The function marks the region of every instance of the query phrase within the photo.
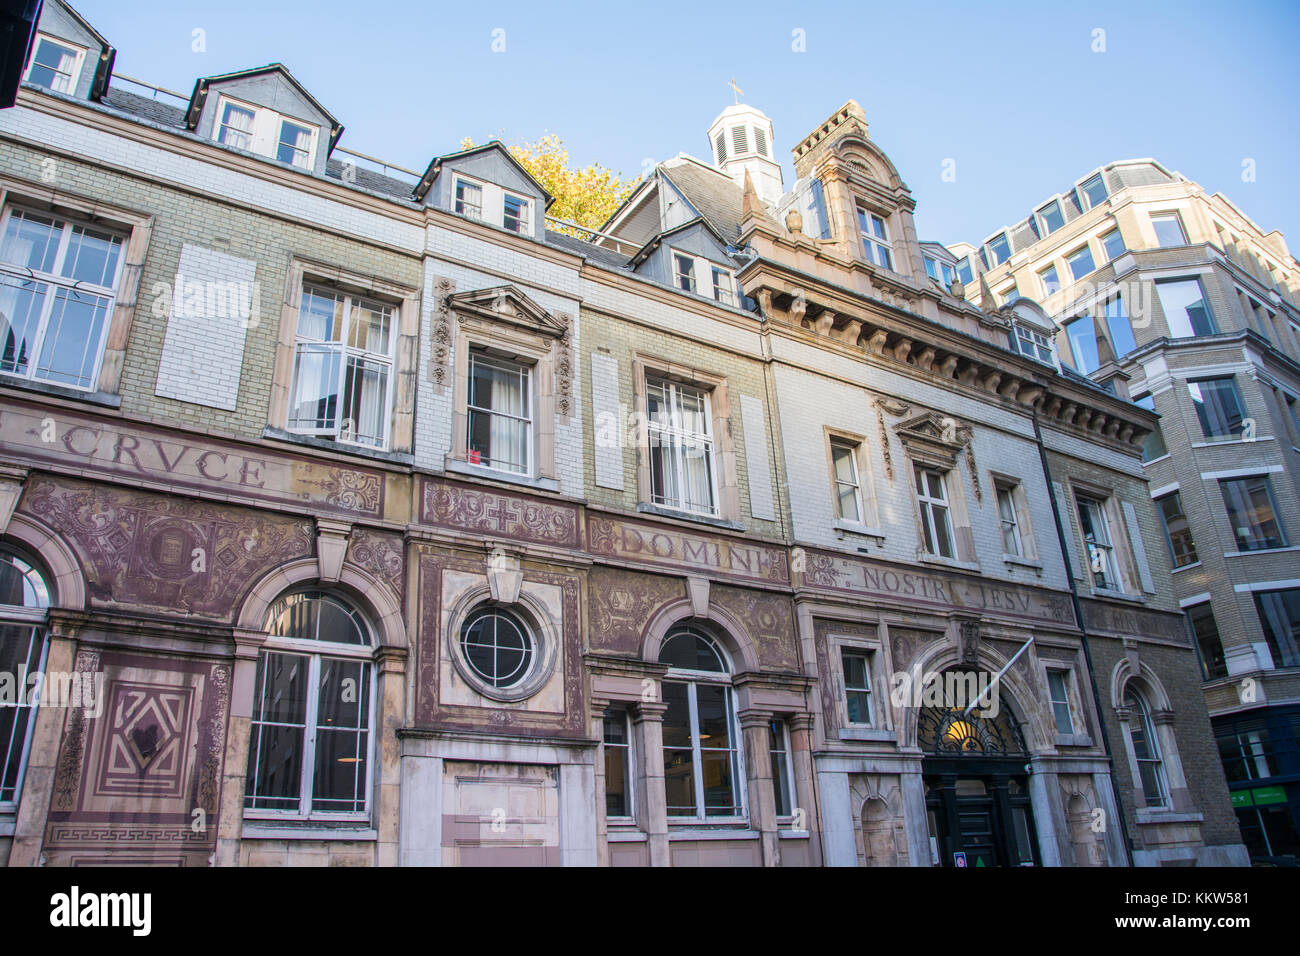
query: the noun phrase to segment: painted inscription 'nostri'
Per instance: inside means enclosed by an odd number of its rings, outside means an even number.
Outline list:
[[[270,454],[231,442],[189,441],[171,433],[135,425],[115,426],[75,415],[34,406],[15,406],[0,411],[0,454],[141,479],[166,485],[220,491],[240,498],[307,504],[319,509],[350,515],[380,516],[383,508],[383,476],[376,470],[328,465],[306,459]]]
[[[919,571],[875,562],[797,549],[792,556],[792,563],[804,586],[826,589],[934,607],[973,610],[1011,617],[1032,619],[1073,626],[1075,622],[1069,597],[1062,593],[942,571]]]
[[[663,566],[670,566],[683,571],[722,575],[777,585],[789,585],[789,574],[784,550],[735,540],[721,536],[694,534],[673,529],[623,521],[589,513],[587,518],[588,548],[592,554]]]

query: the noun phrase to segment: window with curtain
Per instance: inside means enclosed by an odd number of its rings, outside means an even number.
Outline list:
[[[1168,791],[1158,739],[1149,709],[1143,696],[1130,685],[1124,693],[1124,706],[1129,711],[1128,732],[1137,764],[1142,789],[1143,805],[1152,808],[1167,807],[1169,798]]]
[[[26,77],[27,81],[55,92],[71,94],[75,91],[79,64],[83,51],[69,44],[44,36],[38,36]]]
[[[97,380],[104,342],[115,303],[115,292],[123,258],[123,236],[102,228],[52,215],[10,207],[5,210],[0,243],[0,372],[82,390],[92,390]]]
[[[517,474],[531,474],[532,426],[531,367],[475,350],[469,356],[469,392],[467,406],[467,459],[469,463]]]
[[[379,449],[386,448],[391,417],[391,386],[397,310],[385,304],[314,285],[305,285],[300,306],[287,430]]]
[[[483,191],[480,185],[458,178],[455,183],[454,211],[470,218],[481,220],[483,216]]]
[[[244,107],[228,102],[223,102],[219,117],[217,142],[248,151],[253,150],[254,128],[256,114],[255,110]]]
[[[662,728],[665,787],[668,817],[683,822],[745,817],[745,785],[741,767],[740,746],[729,664],[717,641],[700,626],[686,625],[674,628],[665,638],[657,661],[669,666],[662,685],[665,710]]]
[[[47,616],[50,605],[50,590],[42,574],[22,557],[6,549],[0,549],[0,672],[10,676],[16,683],[13,694],[0,694],[0,810],[12,812],[19,801],[38,705],[28,696],[30,684],[20,683],[22,676],[43,672],[48,642]]]
[[[709,393],[699,388],[660,378],[647,377],[646,386],[651,498],[653,504],[712,517],[718,513],[714,471],[714,443],[711,424],[711,403]]]
[[[268,637],[259,656],[255,686],[245,796],[245,816],[302,820],[367,820],[372,781],[373,641],[368,623],[348,602],[327,592],[310,590],[283,595],[269,608],[266,626]]]
[[[288,120],[281,120],[277,150],[277,158],[282,162],[302,168],[309,168],[311,164],[311,149],[313,138],[313,130]]]

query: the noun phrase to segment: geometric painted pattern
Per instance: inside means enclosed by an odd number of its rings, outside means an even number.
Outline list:
[[[181,797],[188,779],[187,766],[191,749],[189,735],[193,688],[114,681],[109,689],[109,726],[103,740],[103,750],[96,790],[99,794]]]

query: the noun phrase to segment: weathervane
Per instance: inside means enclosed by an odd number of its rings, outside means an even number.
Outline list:
[[[738,105],[738,99],[739,95],[743,95],[743,91],[738,87],[733,76],[729,84],[729,85],[733,92],[734,101],[735,105]]]

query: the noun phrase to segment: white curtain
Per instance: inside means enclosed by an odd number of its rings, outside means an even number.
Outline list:
[[[491,418],[490,435],[490,459],[493,466],[521,472],[525,470],[527,462],[526,427],[524,422],[506,416],[524,417],[526,397],[525,390],[526,372],[521,370],[492,367],[491,407],[494,413]]]

